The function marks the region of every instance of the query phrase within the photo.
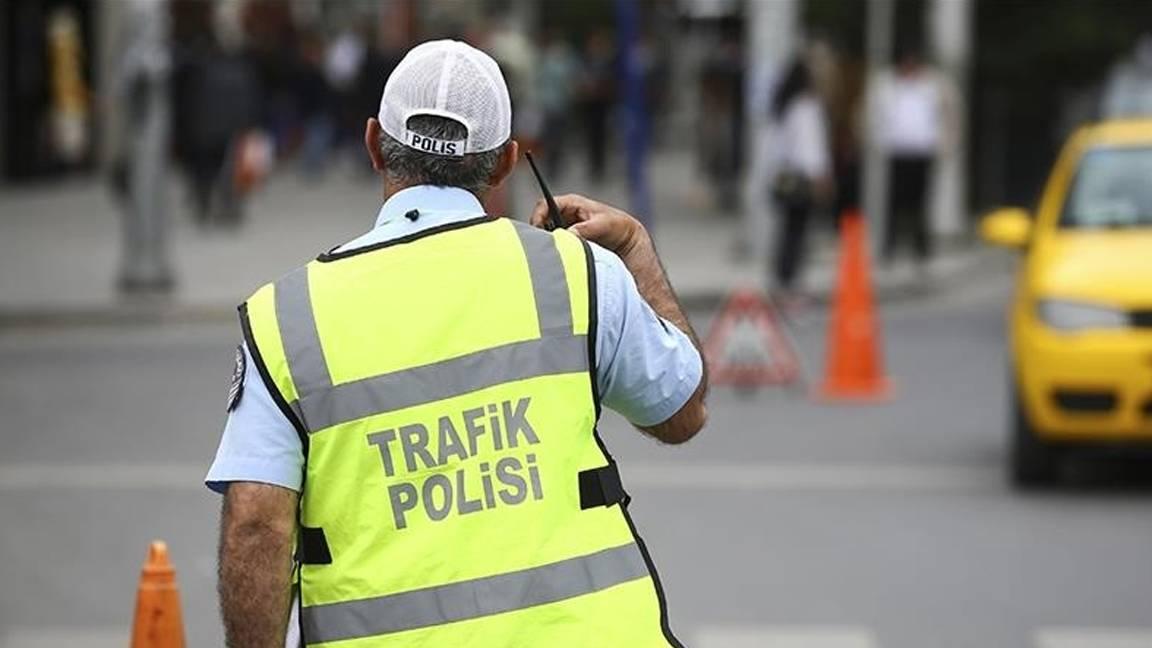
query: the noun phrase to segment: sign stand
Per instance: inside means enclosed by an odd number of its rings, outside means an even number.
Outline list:
[[[770,385],[792,385],[801,380],[801,367],[798,354],[777,308],[757,291],[741,288],[733,292],[714,321],[703,344],[705,357],[708,364],[710,382],[741,387],[758,387]]]

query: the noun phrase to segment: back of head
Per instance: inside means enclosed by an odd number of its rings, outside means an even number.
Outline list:
[[[923,51],[918,42],[910,40],[899,44],[897,48],[895,60],[897,70],[902,74],[914,74],[920,71],[924,64]]]
[[[797,56],[789,65],[777,86],[772,99],[771,110],[773,117],[778,120],[783,118],[788,108],[793,100],[812,89],[811,76],[807,65],[802,57]]]
[[[386,180],[394,186],[431,185],[461,187],[479,195],[486,192],[511,133],[511,104],[506,83],[496,62],[486,54],[460,41],[441,40],[427,42],[412,49],[397,66],[385,85],[378,117],[383,132],[379,144]]]

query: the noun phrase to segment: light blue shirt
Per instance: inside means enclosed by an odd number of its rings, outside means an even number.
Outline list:
[[[695,391],[702,376],[702,360],[688,337],[675,326],[665,323],[640,296],[631,274],[616,255],[595,244],[590,244],[596,273],[598,320],[596,351],[596,373],[602,404],[616,411],[638,426],[649,426],[665,421],[677,412]],[[276,405],[245,347],[246,365],[242,397],[229,413],[217,453],[205,481],[212,490],[223,493],[230,481],[243,481],[268,483],[300,491],[304,458],[300,440],[294,427]],[[417,233],[426,229],[484,215],[483,207],[471,193],[457,188],[418,186],[397,192],[382,205],[374,229],[339,248],[347,251]],[[420,214],[414,222],[404,215],[415,208]]]

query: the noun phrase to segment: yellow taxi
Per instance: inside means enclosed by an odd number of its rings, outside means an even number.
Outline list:
[[[1081,128],[1068,141],[1055,164],[1034,214],[1018,208],[1002,208],[987,215],[980,224],[981,236],[990,243],[1020,249],[1024,253],[1010,310],[1011,383],[1014,411],[1009,470],[1013,480],[1020,485],[1040,485],[1058,479],[1062,457],[1075,448],[1152,446],[1152,120],[1108,122]]]

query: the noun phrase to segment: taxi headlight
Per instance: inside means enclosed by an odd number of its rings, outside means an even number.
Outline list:
[[[1066,331],[1075,331],[1089,329],[1111,329],[1127,327],[1129,318],[1126,312],[1106,305],[1055,299],[1043,299],[1038,302],[1037,309],[1039,318],[1050,327]]]

